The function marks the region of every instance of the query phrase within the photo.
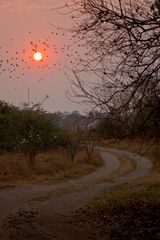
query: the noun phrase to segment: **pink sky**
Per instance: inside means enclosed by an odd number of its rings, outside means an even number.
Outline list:
[[[85,109],[85,106],[80,106],[73,103],[66,99],[65,92],[70,86],[70,84],[64,74],[63,67],[65,60],[69,61],[67,57],[67,45],[69,44],[70,34],[65,32],[65,36],[62,31],[58,30],[48,23],[52,23],[57,26],[70,27],[70,21],[68,16],[60,15],[54,11],[50,11],[51,9],[56,7],[63,3],[63,0],[1,0],[0,5],[0,14],[1,18],[0,25],[1,32],[0,47],[0,60],[2,65],[0,68],[0,99],[17,105],[27,100],[27,88],[30,92],[30,100],[36,102],[40,102],[44,99],[45,95],[50,95],[49,99],[44,104],[44,108],[52,112],[60,110],[61,111],[70,111],[78,109],[79,110]],[[47,59],[42,63],[35,63],[29,58],[32,54],[32,47],[31,42],[38,45],[38,48],[43,49],[48,45],[46,51]]]

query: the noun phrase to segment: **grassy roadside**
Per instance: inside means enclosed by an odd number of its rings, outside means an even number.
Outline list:
[[[51,182],[61,180],[65,180],[69,178],[75,178],[91,172],[96,168],[103,165],[103,161],[97,151],[95,151],[91,159],[89,159],[84,151],[79,152],[75,158],[73,162],[68,158],[65,150],[61,148],[58,149],[39,154],[37,157],[34,171],[28,168],[27,164],[24,158],[21,154],[10,154],[0,155],[0,188],[7,187],[17,184],[33,183],[42,182]]]
[[[120,239],[126,240],[130,239],[139,240],[143,239],[147,240],[152,239],[160,239],[160,229],[159,225],[160,219],[160,165],[158,157],[160,156],[157,150],[157,143],[156,146],[153,142],[145,141],[140,139],[136,139],[133,141],[128,141],[128,139],[121,142],[113,143],[109,147],[129,150],[137,153],[142,154],[152,160],[154,164],[153,172],[148,176],[137,180],[130,184],[126,184],[119,186],[107,191],[100,194],[86,205],[86,207],[77,211],[74,215],[76,221],[83,225],[87,225],[93,229],[97,235],[97,239],[109,239],[113,240]]]
[[[160,185],[138,186],[131,185],[127,186],[125,185],[120,187],[116,187],[109,191],[99,195],[84,208],[76,212],[74,216],[76,220],[90,227],[98,234],[97,239],[112,239],[110,240],[121,239],[125,240],[132,239],[140,240],[143,239],[147,240],[152,239],[159,239],[160,235],[159,223],[160,221]]]

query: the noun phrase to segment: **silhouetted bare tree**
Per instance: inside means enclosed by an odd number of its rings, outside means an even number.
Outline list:
[[[138,122],[141,116],[141,126],[146,126],[151,118],[154,122],[151,127],[156,127],[156,133],[160,126],[160,35],[160,0],[94,0],[72,0],[72,4],[66,7],[70,9],[75,23],[73,31],[76,33],[75,36],[80,43],[86,47],[85,57],[75,64],[73,71],[74,77],[72,89],[72,93],[73,97],[77,97],[107,112],[118,113],[126,119],[132,119],[133,123]]]

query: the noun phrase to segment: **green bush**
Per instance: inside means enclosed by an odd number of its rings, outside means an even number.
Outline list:
[[[1,152],[4,151],[21,151],[25,154],[26,158],[32,166],[34,166],[35,160],[36,155],[41,151],[48,149],[57,145],[57,138],[59,130],[55,125],[48,117],[48,116],[38,105],[34,105],[31,107],[27,105],[18,108],[1,101],[0,104],[0,148]]]

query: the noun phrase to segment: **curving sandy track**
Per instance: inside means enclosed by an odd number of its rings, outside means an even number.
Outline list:
[[[78,179],[52,185],[35,185],[24,187],[19,187],[11,189],[5,189],[0,191],[0,210],[1,208],[0,221],[1,226],[0,231],[0,239],[5,240],[13,239],[20,240],[30,239],[31,240],[47,240],[51,239],[64,240],[73,240],[97,239],[88,229],[80,228],[72,223],[72,218],[71,216],[72,212],[83,206],[87,201],[95,196],[99,192],[117,185],[130,182],[138,178],[148,174],[152,167],[151,162],[147,159],[131,152],[119,150],[113,150],[109,151],[105,148],[100,148],[101,155],[105,162],[104,166],[98,169],[94,172]],[[136,162],[136,168],[131,172],[119,178],[115,182],[107,183],[103,182],[104,177],[108,176],[114,171],[119,168],[120,163],[116,156],[117,153],[125,154]]]

